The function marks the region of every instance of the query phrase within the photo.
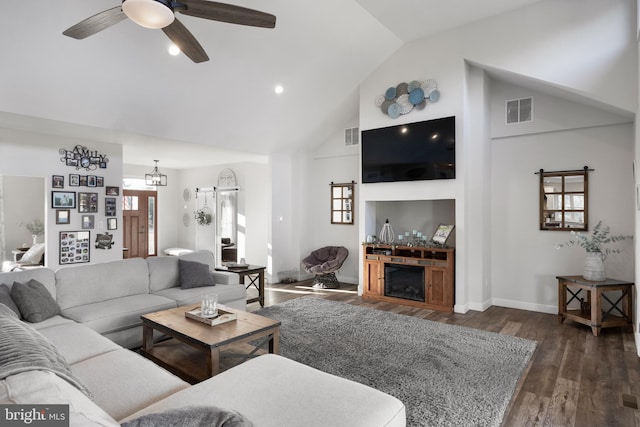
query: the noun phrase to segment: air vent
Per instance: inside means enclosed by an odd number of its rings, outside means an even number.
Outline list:
[[[533,119],[533,101],[532,97],[518,99],[506,101],[506,124],[513,124],[525,122],[531,122]]]
[[[344,144],[345,146],[349,146],[358,145],[359,143],[359,128],[355,127],[357,128],[349,128],[345,129],[345,140]]]

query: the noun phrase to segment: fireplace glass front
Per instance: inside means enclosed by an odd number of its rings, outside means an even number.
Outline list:
[[[384,295],[386,296],[416,301],[425,302],[425,271],[424,267],[385,263],[384,268]]]

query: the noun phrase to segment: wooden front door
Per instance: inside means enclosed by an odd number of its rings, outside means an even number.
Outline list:
[[[129,249],[128,253],[130,257],[140,257],[144,258],[157,255],[157,191],[124,190],[123,195],[123,221],[124,247]]]

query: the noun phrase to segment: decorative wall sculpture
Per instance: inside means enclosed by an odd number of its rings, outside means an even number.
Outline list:
[[[382,112],[392,118],[396,118],[403,114],[407,114],[414,109],[423,110],[426,106],[428,101],[433,102],[437,102],[440,97],[440,93],[437,89],[437,85],[436,81],[432,79],[420,81],[416,80],[406,83],[401,83],[394,87],[390,87],[385,91],[384,95],[379,95],[376,99],[375,105],[380,108]]]
[[[106,169],[109,161],[107,155],[99,154],[96,150],[92,151],[81,145],[77,145],[71,150],[67,150],[63,148],[59,149],[59,154],[63,156],[59,160],[69,166],[75,167],[78,171],[81,167],[88,171],[97,169],[98,168]]]

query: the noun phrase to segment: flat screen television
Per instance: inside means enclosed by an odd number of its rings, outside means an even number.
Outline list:
[[[455,116],[432,120],[369,130],[362,131],[362,183],[368,183],[424,180],[455,179]]]

